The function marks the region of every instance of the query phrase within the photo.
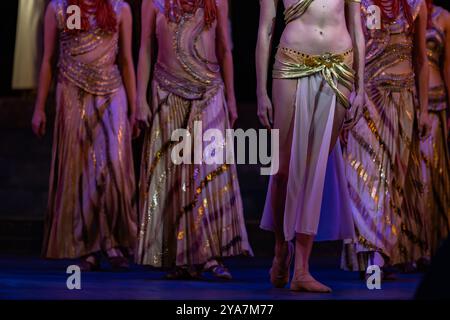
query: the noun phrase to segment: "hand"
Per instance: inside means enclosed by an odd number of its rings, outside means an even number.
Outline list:
[[[419,133],[420,139],[425,139],[430,135],[431,131],[431,119],[430,119],[428,111],[424,111],[426,112],[421,112],[419,118]]]
[[[45,135],[46,129],[46,116],[44,111],[38,108],[35,108],[32,119],[32,129],[35,135],[41,138]]]
[[[341,142],[343,147],[346,147],[348,143],[348,137],[350,130],[350,129],[345,128],[341,131],[340,138]]]
[[[152,115],[151,110],[146,99],[142,102],[138,104],[137,110],[135,118],[137,125],[141,130],[149,127],[150,125],[151,117]]]
[[[230,128],[233,128],[238,117],[236,102],[235,98],[231,98],[233,99],[228,99],[227,103],[228,111],[229,116]]]
[[[355,121],[357,121],[362,110],[366,103],[366,96],[364,91],[359,91],[354,97],[351,103],[351,108]]]
[[[258,117],[261,123],[267,130],[271,130],[273,122],[273,109],[272,104],[267,94],[260,94],[262,95],[258,95],[257,99],[258,111]]]
[[[343,133],[341,136],[342,142],[346,144],[347,143],[348,131],[351,131],[353,127],[357,124],[363,112],[366,101],[366,97],[364,91],[356,93],[352,93],[350,97],[350,101],[351,105],[349,110],[347,111],[344,122],[343,129],[342,128]]]
[[[136,122],[136,117],[135,113],[131,113],[129,116],[129,122],[132,134],[132,139],[136,139],[137,138],[140,136],[141,130],[139,126],[137,120]]]

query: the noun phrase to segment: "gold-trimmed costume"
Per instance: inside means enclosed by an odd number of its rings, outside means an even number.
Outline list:
[[[287,108],[292,107],[295,111],[294,115],[289,173],[286,181],[282,180],[287,186],[284,214],[284,236],[287,241],[293,240],[296,234],[314,235],[316,241],[321,241],[354,238],[354,232],[348,198],[341,147],[339,141],[330,154],[330,149],[335,111],[340,102],[345,108],[350,106],[348,99],[337,87],[341,84],[352,92],[354,79],[353,62],[353,49],[337,54],[309,55],[289,48],[279,47],[273,69],[273,80],[282,79],[297,82],[295,106],[278,106]],[[277,191],[274,185],[278,179],[286,179],[277,175],[271,177],[261,224],[263,230],[274,231],[275,226],[273,218],[276,204],[272,199]]]
[[[352,68],[353,58],[353,48],[341,54],[334,54],[330,53],[319,55],[308,55],[288,48],[280,47],[275,58],[276,62],[273,71],[273,78],[278,79],[293,79],[311,76],[316,73],[320,73],[336,94],[341,104],[346,108],[350,108],[350,103],[348,97],[341,92],[336,85],[336,79],[338,84],[345,86],[349,91],[353,90],[354,78],[354,72]]]
[[[131,143],[131,129],[129,125],[127,97],[116,61],[119,48],[119,32],[106,32],[92,24],[92,30],[79,32],[66,31],[67,7],[67,0],[53,0],[50,4],[56,13],[58,25],[59,45],[58,78],[56,92],[56,113],[48,208],[45,224],[43,255],[48,258],[78,258],[95,253],[115,251],[120,248],[128,251],[134,249],[137,235],[134,170]],[[124,4],[123,0],[110,0],[116,15],[120,15]]]
[[[431,135],[426,139],[421,141],[421,150],[423,181],[425,182],[425,208],[426,222],[431,250],[431,254],[435,253],[442,242],[448,237],[450,230],[450,156],[446,139],[448,135],[447,120],[447,112],[448,108],[447,91],[444,84],[429,88],[429,114],[431,121]],[[444,78],[442,73],[443,67],[445,43],[446,36],[444,32],[439,26],[437,22],[444,9],[433,5],[431,16],[431,23],[427,31],[427,50],[430,68],[436,73],[441,74],[442,83]]]
[[[146,132],[141,168],[140,191],[140,223],[139,242],[136,258],[137,263],[157,267],[201,266],[215,259],[243,254],[253,254],[248,241],[236,168],[231,164],[206,164],[206,153],[200,164],[191,157],[192,164],[174,164],[172,154],[179,143],[172,141],[172,135],[176,129],[188,130],[193,149],[200,146],[203,153],[210,142],[203,141],[203,134],[210,129],[219,130],[225,138],[226,130],[230,128],[228,111],[224,91],[224,86],[216,56],[214,36],[217,22],[212,25],[210,29],[205,26],[204,11],[201,7],[194,13],[184,13],[177,19],[165,15],[164,0],[154,0],[153,4],[158,8],[156,27],[158,38],[159,55],[154,70],[151,87],[153,116],[151,128]],[[196,132],[194,126],[195,121],[201,122],[201,132]]]
[[[423,186],[421,182],[417,111],[419,107],[416,92],[412,61],[413,36],[412,29],[402,12],[391,24],[385,23],[381,29],[371,30],[364,28],[366,39],[366,67],[365,72],[366,104],[362,111],[361,116],[349,134],[347,146],[344,153],[346,164],[346,171],[353,215],[358,241],[347,243],[344,248],[342,260],[343,269],[366,271],[368,264],[401,264],[414,262],[426,255],[429,251],[423,213]],[[362,0],[362,18],[364,22],[371,17],[367,9],[375,3],[371,0]],[[408,0],[415,20],[424,0]],[[400,64],[405,67],[403,72],[393,72],[391,68]]]

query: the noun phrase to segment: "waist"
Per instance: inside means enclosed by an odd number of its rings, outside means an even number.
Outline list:
[[[154,75],[154,80],[162,87],[166,90],[176,95],[189,100],[196,100],[204,98],[205,93],[213,89],[215,89],[223,85],[223,80],[219,77],[212,80],[207,84],[186,77],[179,73],[175,72],[160,62],[157,62],[155,66]]]
[[[69,56],[64,55],[60,57],[58,64],[59,77],[63,77],[82,89],[87,92],[96,95],[107,95],[116,92],[122,85],[122,81],[121,74],[117,65],[115,64],[89,64],[78,61],[74,58]]]
[[[317,73],[321,74],[323,78],[333,90],[341,104],[346,108],[350,108],[350,102],[347,96],[338,88],[337,83],[344,86],[349,90],[353,90],[354,76],[354,72],[351,67],[353,62],[353,48],[341,53],[326,53],[319,55],[311,55],[295,50],[283,47],[279,47],[276,56],[276,60],[273,71],[273,79],[293,79],[311,76]]]
[[[368,85],[369,86],[386,89],[392,91],[415,90],[415,76],[413,72],[408,72],[401,74],[387,73],[383,73],[373,79]]]
[[[275,63],[273,71],[273,78],[292,78],[301,77],[301,74],[309,75],[316,72],[319,72],[323,69],[330,69],[343,68],[353,74],[352,66],[353,64],[353,49],[349,49],[341,53],[326,53],[318,55],[312,55],[301,52],[300,51],[280,46],[278,49],[275,59]]]

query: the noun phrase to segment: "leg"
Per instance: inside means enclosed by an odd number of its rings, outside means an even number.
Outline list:
[[[335,112],[334,120],[333,129],[330,146],[330,154],[334,148],[341,133],[347,110],[342,104],[337,102]],[[342,86],[338,86],[338,89],[348,97],[350,97],[350,92],[346,87]]]
[[[332,124],[328,122],[331,116],[330,112],[334,112],[330,108],[326,101],[322,102],[319,99],[314,111],[311,131],[315,133],[310,136],[310,145],[308,149],[308,156],[306,166],[326,160],[327,156],[321,157],[319,154],[324,146],[326,151],[331,152],[334,148],[341,130],[347,110],[340,104],[336,102],[333,118],[331,118]],[[315,280],[311,275],[309,271],[309,260],[315,236],[311,233],[296,233],[295,267],[294,278],[291,284],[291,289],[295,291],[324,292],[331,292],[331,289]],[[318,186],[315,182],[319,181],[320,174],[324,173],[320,167],[312,167],[307,180],[305,195],[309,199],[317,190]],[[315,204],[311,204],[304,207],[305,214],[312,214],[316,211]],[[326,138],[326,127],[332,125],[331,137]],[[339,88],[344,94],[349,95],[349,91],[343,88]],[[307,225],[310,219],[305,218],[304,225]],[[322,88],[318,90],[329,90],[329,87],[324,89]],[[329,146],[323,144],[329,142]]]
[[[313,244],[314,239],[314,235],[298,234],[296,236],[295,263],[295,268],[294,275],[293,279],[291,283],[291,290],[296,291],[302,291],[323,293],[327,293],[332,292],[330,288],[322,284],[313,278],[309,271],[309,260]]]
[[[275,236],[275,254],[274,263],[271,274],[272,283],[277,287],[284,287],[289,280],[288,270],[290,262],[290,254],[288,244],[285,239],[283,226],[287,184],[289,172],[289,164],[291,151],[290,148],[279,148],[279,159],[280,161],[278,173],[272,177],[270,187],[271,188],[270,197],[271,209],[273,216]],[[288,146],[292,144],[293,119],[294,113],[297,85],[297,80],[288,80],[276,79],[273,83],[274,126],[274,129],[279,129],[280,146]]]

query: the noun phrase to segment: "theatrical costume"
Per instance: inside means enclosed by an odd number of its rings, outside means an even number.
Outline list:
[[[349,98],[338,89],[340,85],[352,91],[354,82],[353,59],[353,48],[341,53],[328,53],[320,55],[309,55],[280,45],[277,52],[273,69],[273,79],[289,79],[297,82],[297,87],[294,111],[294,124],[285,204],[284,215],[284,235],[286,241],[294,240],[296,234],[314,235],[316,240],[352,239],[354,235],[350,209],[348,205],[348,198],[341,147],[339,141],[330,154],[330,148],[335,112],[339,102],[345,109],[350,107]],[[262,229],[275,232],[275,224],[273,211],[277,210],[271,200],[276,191],[273,175],[269,183],[269,188],[261,224]],[[285,20],[287,24],[301,17],[314,0],[302,0],[285,9]]]
[[[432,255],[436,252],[439,246],[448,236],[450,229],[450,159],[447,141],[448,128],[447,127],[447,113],[448,109],[447,98],[447,91],[442,79],[443,62],[445,58],[444,53],[446,35],[436,22],[445,9],[435,6],[432,7],[430,26],[427,31],[427,48],[430,68],[435,70],[441,77],[442,85],[430,87],[429,98],[429,113],[432,121],[431,128],[431,135],[426,139],[421,141],[421,149],[423,180],[425,183],[425,212],[429,239]]]
[[[209,129],[219,130],[225,138],[225,130],[230,128],[228,112],[220,69],[216,56],[216,19],[209,28],[205,22],[205,11],[202,5],[190,12],[180,12],[174,7],[165,8],[165,0],[154,0],[153,4],[157,8],[156,27],[158,50],[162,50],[166,63],[158,59],[154,68],[151,86],[153,117],[151,127],[146,133],[142,160],[140,186],[140,227],[137,263],[165,268],[182,267],[200,267],[216,259],[244,254],[253,254],[248,241],[237,174],[235,166],[230,164],[206,164],[206,157],[200,163],[185,164],[174,164],[171,157],[174,146],[179,143],[171,140],[172,132],[177,129],[185,129],[189,131],[192,144],[194,144],[194,121],[202,121],[202,128],[200,142],[203,151],[208,144],[202,141],[203,133]]]
[[[50,4],[56,12],[59,32],[59,45],[58,78],[56,92],[57,101],[48,209],[44,239],[43,254],[46,258],[77,258],[100,252],[105,252],[123,249],[127,251],[135,245],[137,232],[135,212],[135,190],[131,143],[131,130],[128,119],[127,95],[124,88],[117,62],[119,32],[106,32],[94,25],[92,19],[90,31],[73,32],[65,30],[67,1],[63,0],[53,0]],[[124,4],[121,0],[110,0],[118,18]]]
[[[428,250],[423,218],[423,187],[421,183],[418,126],[417,114],[419,107],[416,95],[415,78],[412,65],[413,39],[412,27],[408,22],[403,10],[390,22],[384,21],[381,29],[370,30],[364,27],[366,39],[366,60],[365,79],[367,98],[361,116],[349,134],[348,141],[344,154],[352,210],[358,241],[348,241],[344,247],[342,259],[342,267],[349,270],[360,271],[366,270],[368,264],[389,265],[411,263],[426,255]],[[368,9],[375,2],[371,0],[362,0],[362,20],[364,24],[372,16]],[[416,20],[422,0],[407,0],[411,10],[412,19]],[[391,68],[406,62],[409,66],[401,72],[393,72]]]

